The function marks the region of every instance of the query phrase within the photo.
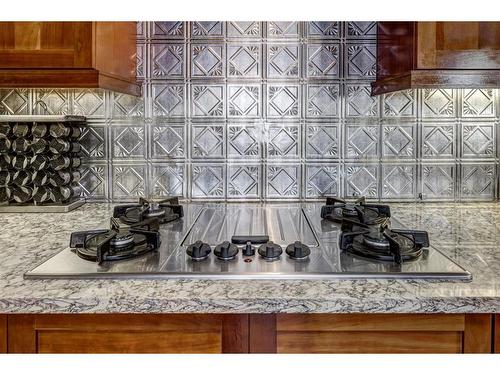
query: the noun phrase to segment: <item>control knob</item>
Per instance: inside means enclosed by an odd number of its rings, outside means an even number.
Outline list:
[[[224,261],[228,261],[234,259],[236,256],[239,250],[237,246],[227,241],[224,241],[224,242],[216,246],[214,250],[214,253],[217,258]]]
[[[255,254],[255,248],[249,240],[244,247],[243,246],[242,252],[244,256],[254,256]]]
[[[295,241],[294,243],[287,246],[286,251],[287,255],[291,258],[297,260],[303,259],[307,258],[310,254],[310,250],[309,246],[306,245],[299,241]]]
[[[203,260],[207,258],[211,252],[211,248],[208,244],[201,241],[196,241],[196,242],[188,246],[186,253],[193,259],[191,260],[199,261]]]
[[[269,241],[269,242],[260,246],[258,250],[259,255],[263,258],[267,260],[274,260],[278,259],[281,255],[282,253],[282,249],[280,245],[276,244],[271,241]]]

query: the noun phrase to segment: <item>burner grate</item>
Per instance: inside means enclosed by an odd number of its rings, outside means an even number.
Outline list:
[[[122,223],[132,225],[151,218],[157,218],[161,224],[163,224],[177,220],[183,217],[183,207],[179,203],[179,197],[171,197],[158,201],[152,201],[144,198],[140,198],[137,204],[121,205],[114,207],[113,218],[119,218]]]
[[[120,227],[120,222],[115,218],[111,218],[110,225],[110,229],[84,231],[71,233],[70,246],[76,253],[81,258],[101,264],[105,261],[110,261],[128,259],[136,257],[157,249],[160,245],[159,222],[157,218],[148,219],[125,228]]]
[[[321,217],[324,219],[339,223],[340,223],[345,219],[349,219],[361,223],[370,225],[380,223],[382,223],[385,219],[390,217],[390,209],[388,205],[368,204],[367,205],[365,197],[361,197],[354,202],[350,203],[338,198],[332,197],[327,197],[326,201],[326,205],[322,206],[321,211]]]
[[[371,260],[386,262],[393,262],[400,265],[404,262],[413,261],[419,259],[422,254],[422,247],[429,247],[428,233],[424,231],[392,229],[389,228],[389,219],[387,218],[383,223],[375,225],[370,225],[344,220],[342,224],[342,231],[339,238],[339,245],[340,249],[356,256]]]

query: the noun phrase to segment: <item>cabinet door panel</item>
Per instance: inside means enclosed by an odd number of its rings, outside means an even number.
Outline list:
[[[464,331],[465,319],[464,314],[426,314],[372,314],[368,315],[364,314],[292,314],[289,315],[283,314],[278,316],[277,323],[277,327],[278,331]]]
[[[102,331],[98,332],[78,331],[56,331],[39,331],[37,341],[37,353],[221,353],[221,337],[219,332],[178,332],[174,331],[158,332],[133,331],[127,332],[112,332]]]
[[[0,26],[0,68],[7,69],[76,68],[92,68],[92,22],[2,22]]]
[[[418,69],[498,69],[500,65],[500,22],[418,22]]]
[[[279,332],[277,337],[278,347],[278,353],[460,353],[462,349],[462,337],[460,332]]]
[[[8,317],[8,350],[12,353],[223,353],[248,353],[248,315],[244,314],[84,314],[59,314],[39,315],[13,314]]]

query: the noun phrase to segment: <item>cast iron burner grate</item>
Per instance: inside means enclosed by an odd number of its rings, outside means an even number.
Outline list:
[[[171,197],[158,201],[153,201],[140,198],[138,204],[121,205],[114,207],[113,218],[119,218],[123,223],[131,225],[138,223],[151,218],[157,218],[161,224],[163,224],[177,220],[183,217],[183,207],[179,203],[178,197]]]
[[[342,223],[341,232],[339,239],[339,246],[342,250],[354,255],[362,258],[384,262],[393,262],[400,265],[404,262],[413,261],[419,259],[423,252],[422,248],[429,246],[429,242],[428,233],[424,231],[413,230],[389,229],[389,218],[377,225],[369,225],[356,222],[345,218]]]
[[[349,203],[341,199],[333,197],[327,197],[326,204],[321,209],[321,217],[324,219],[335,222],[340,223],[345,219],[369,225],[379,224],[383,222],[385,219],[390,217],[390,209],[388,205],[367,204],[364,197],[359,198],[354,203]]]
[[[157,218],[152,218],[121,229],[119,221],[115,218],[111,218],[110,225],[110,229],[105,229],[75,232],[72,233],[70,239],[70,246],[76,253],[81,258],[101,264],[105,261],[113,261],[133,258],[155,250],[160,246],[159,222]]]

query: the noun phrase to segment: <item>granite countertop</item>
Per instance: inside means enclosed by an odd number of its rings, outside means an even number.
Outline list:
[[[102,280],[25,280],[22,275],[34,266],[67,246],[70,233],[75,230],[94,227],[109,218],[113,206],[106,204],[87,204],[75,211],[64,214],[0,214],[0,313],[163,313],[174,312],[227,313],[330,312],[335,313],[358,312],[416,313],[420,312],[483,313],[500,313],[500,252],[498,248],[500,228],[500,203],[438,204],[391,204],[392,215],[408,227],[429,231],[431,243],[472,273],[474,278],[472,282],[452,282],[413,280],[282,280]]]

